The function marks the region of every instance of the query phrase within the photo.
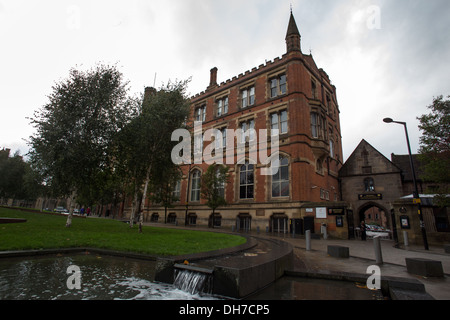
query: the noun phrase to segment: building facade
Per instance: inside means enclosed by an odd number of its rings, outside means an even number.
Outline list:
[[[390,230],[392,229],[391,207],[393,202],[403,196],[402,179],[402,170],[384,156],[365,140],[362,140],[344,164],[339,173],[341,184],[342,199],[346,201],[349,205],[348,207],[351,229],[357,229],[363,220],[367,224],[375,224]]]
[[[223,188],[223,193],[228,205],[217,209],[214,218],[200,193],[202,175],[210,165],[204,162],[182,166],[183,177],[175,189],[179,202],[165,214],[162,208],[149,204],[144,213],[146,221],[222,227],[234,227],[239,230],[267,230],[286,233],[290,232],[303,233],[306,228],[318,233],[323,223],[328,225],[328,233],[347,238],[347,226],[344,203],[340,201],[338,173],[342,165],[342,141],[339,117],[340,113],[335,88],[324,70],[317,67],[312,55],[303,54],[301,50],[301,37],[294,18],[291,12],[286,37],[286,53],[282,56],[252,69],[221,83],[217,84],[218,68],[210,70],[210,82],[206,90],[192,97],[192,120],[201,125],[201,134],[194,137],[194,149],[207,150],[219,144],[223,151],[223,164],[229,167],[230,180]],[[273,159],[279,159],[278,173],[272,175],[262,174],[269,166],[253,155],[262,153]],[[222,132],[220,138],[206,139],[204,135],[210,129]],[[246,142],[245,149],[238,150],[238,142]],[[229,137],[230,132],[241,132],[245,135]],[[260,129],[267,133],[267,139],[261,136]],[[274,138],[278,138],[279,146],[275,148]],[[251,142],[255,142],[256,149],[252,149]]]
[[[358,229],[361,221],[365,221],[366,225],[378,225],[390,231],[391,238],[397,242],[403,243],[404,230],[409,234],[410,243],[422,244],[422,238],[417,205],[413,203],[413,193],[414,187],[409,155],[391,155],[390,161],[365,140],[362,140],[340,170],[339,175],[343,200],[348,204],[347,211],[349,226],[349,235],[359,235],[353,231]],[[450,209],[442,208],[434,204],[434,195],[426,194],[426,189],[432,189],[435,183],[422,181],[420,177],[422,169],[417,155],[413,155],[414,164],[420,196],[422,201],[422,212],[426,231],[428,235],[428,240],[432,245],[450,241]]]

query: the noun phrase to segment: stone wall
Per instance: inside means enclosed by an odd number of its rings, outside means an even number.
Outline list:
[[[396,221],[398,238],[399,238],[399,243],[404,244],[405,241],[403,232],[407,231],[409,244],[422,246],[424,245],[422,233],[420,226],[420,221],[418,211],[418,206],[412,203],[412,199],[402,199],[394,202],[393,205]],[[438,232],[435,225],[435,220],[433,212],[433,207],[427,206],[423,206],[422,209],[427,239],[429,245],[434,245],[441,246],[450,243],[450,232]],[[447,207],[447,212],[450,210]]]

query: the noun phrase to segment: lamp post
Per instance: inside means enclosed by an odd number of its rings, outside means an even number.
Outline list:
[[[424,223],[420,195],[418,191],[418,187],[416,178],[416,174],[414,166],[409,137],[406,122],[395,121],[390,118],[386,118],[382,120],[387,124],[394,123],[404,125],[409,155],[410,163],[412,172],[414,187],[414,193],[413,200],[418,206],[418,211],[420,222],[420,226],[422,234],[425,250],[429,250],[425,226]]]

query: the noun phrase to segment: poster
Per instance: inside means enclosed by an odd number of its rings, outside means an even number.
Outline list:
[[[319,219],[326,219],[327,217],[327,209],[325,208],[316,208],[316,218]]]

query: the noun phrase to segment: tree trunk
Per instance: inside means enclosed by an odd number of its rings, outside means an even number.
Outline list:
[[[134,223],[135,214],[138,203],[138,189],[139,191],[138,185],[135,185],[134,199],[133,200],[131,213],[130,218],[130,228],[132,228]]]
[[[45,207],[45,204],[47,199],[46,197],[44,198],[43,196],[41,205],[40,210],[40,212],[43,212]]]
[[[76,192],[74,191],[70,199],[70,205],[69,214],[66,223],[66,228],[67,228],[71,227],[72,223],[73,214],[74,208],[74,203],[76,195]]]
[[[147,173],[144,187],[143,196],[140,209],[139,229],[139,233],[142,233],[143,218],[143,214],[145,206],[147,195],[148,187],[150,179],[151,167],[151,166],[148,167]]]

